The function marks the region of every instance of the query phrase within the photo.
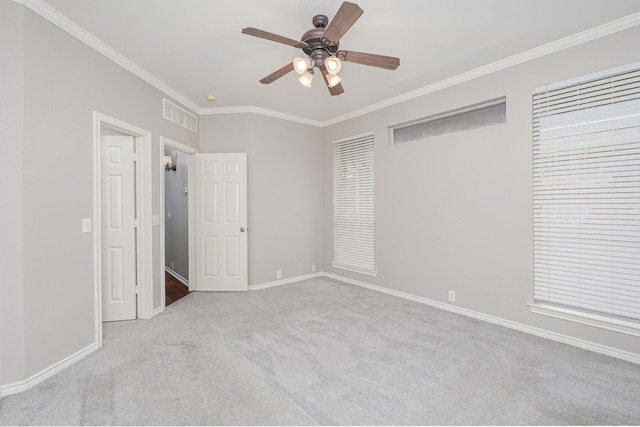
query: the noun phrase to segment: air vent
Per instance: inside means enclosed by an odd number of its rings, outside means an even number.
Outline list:
[[[189,112],[168,100],[163,98],[164,103],[163,106],[163,114],[164,118],[169,120],[179,125],[184,127],[197,133],[198,131],[198,126],[197,117],[193,114]]]

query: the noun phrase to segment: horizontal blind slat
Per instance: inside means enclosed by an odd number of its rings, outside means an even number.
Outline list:
[[[375,205],[373,155],[374,142],[373,133],[334,143],[334,236],[333,241],[334,263],[367,271],[375,271]]]
[[[534,297],[538,300],[640,320],[640,70],[630,70],[601,78],[534,93],[532,100],[533,116]]]

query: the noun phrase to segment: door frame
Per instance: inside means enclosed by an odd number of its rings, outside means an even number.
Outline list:
[[[153,253],[152,230],[152,155],[151,132],[99,112],[93,111],[93,166],[94,174],[93,178],[94,256],[94,291],[95,313],[95,334],[98,349],[102,346],[102,276],[101,261],[102,257],[101,240],[101,182],[100,178],[101,162],[100,152],[101,126],[108,126],[133,137],[136,145],[135,159],[136,163],[135,180],[137,222],[136,245],[138,295],[137,296],[137,319],[150,319],[153,315]]]
[[[188,190],[188,243],[189,273],[189,291],[195,291],[194,263],[195,251],[195,242],[192,235],[193,224],[192,215],[194,204],[192,169],[192,155],[200,153],[198,149],[189,146],[162,136],[160,138],[160,150],[158,164],[163,165],[164,147],[169,148],[189,155]],[[160,253],[161,259],[160,266],[161,288],[161,303],[160,312],[166,308],[165,258],[165,223],[166,219],[165,212],[165,172],[162,168],[162,177],[160,180],[160,211],[162,218],[160,222],[161,227],[160,236]]]

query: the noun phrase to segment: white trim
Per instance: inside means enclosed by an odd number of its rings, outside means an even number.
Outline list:
[[[249,285],[248,288],[249,291],[255,291],[268,288],[284,285],[301,281],[315,278],[323,276],[325,274],[320,272],[312,273],[311,274],[294,277],[255,285]]]
[[[594,313],[590,313],[574,309],[559,307],[541,303],[532,303],[528,305],[531,312],[552,317],[583,324],[633,336],[640,337],[640,322],[627,321],[623,319],[617,319]]]
[[[189,281],[185,278],[176,272],[172,269],[166,266],[165,267],[165,272],[169,273],[171,275],[177,280],[183,284],[188,287],[189,285]]]
[[[195,257],[195,245],[191,231],[193,228],[193,219],[191,213],[193,209],[192,200],[192,182],[191,177],[193,164],[192,163],[192,155],[199,153],[198,149],[192,147],[165,137],[161,136],[160,140],[159,159],[156,161],[159,166],[161,175],[159,193],[161,222],[160,223],[160,251],[161,257],[160,266],[161,288],[161,302],[160,307],[155,310],[158,314],[166,308],[166,285],[164,272],[168,270],[174,271],[165,266],[165,172],[163,166],[164,148],[167,147],[185,153],[189,155],[188,199],[188,227],[189,231],[188,238],[189,277],[194,277],[195,271],[194,263]],[[190,291],[195,290],[188,283],[182,282],[189,286]],[[171,273],[175,277],[178,275]]]
[[[477,68],[406,93],[325,121],[322,123],[323,127],[330,126],[354,118],[413,99],[473,80],[532,60],[591,41],[635,26],[640,25],[640,12],[633,14],[561,39],[546,44],[529,50]]]
[[[198,113],[200,108],[194,103],[159,79],[142,68],[93,35],[88,32],[81,27],[58,12],[47,4],[40,0],[12,0],[23,5],[68,33],[133,74],[195,112]]]
[[[369,270],[361,269],[354,267],[334,262],[331,263],[331,264],[333,268],[340,269],[357,273],[372,276],[377,276],[377,270]]]
[[[152,144],[150,132],[144,131],[144,135],[136,135],[136,205],[138,222],[137,233],[137,281],[139,288],[138,301],[138,319],[151,319],[153,315],[153,241],[152,218]]]
[[[382,109],[453,86],[529,61],[600,38],[640,25],[640,12],[629,15],[601,25],[506,58],[418,89],[324,121],[319,121],[253,106],[224,107],[220,108],[201,108],[181,94],[164,83],[49,6],[41,0],[12,0],[24,5],[132,73],[198,114],[203,115],[253,113],[282,119],[318,127],[326,127]]]
[[[137,241],[137,275],[139,290],[137,301],[137,317],[141,319],[149,319],[153,317],[153,265],[152,206],[151,199],[152,195],[151,154],[151,133],[143,129],[104,114],[94,111],[93,116],[94,127],[93,134],[93,180],[94,252],[94,294],[95,316],[95,335],[98,348],[102,347],[102,301],[101,278],[101,250],[100,227],[101,222],[100,203],[100,127],[103,125],[117,129],[124,133],[135,137],[137,162],[136,173],[136,207],[138,216]]]
[[[566,80],[545,85],[535,88],[532,92],[533,95],[543,92],[551,91],[579,84],[583,84],[589,82],[602,79],[614,75],[621,74],[635,70],[640,69],[640,61],[596,72],[583,76],[573,78]]]
[[[322,276],[347,283],[419,303],[487,322],[555,341],[598,353],[614,357],[640,365],[640,354],[630,352],[599,344],[565,335],[533,327],[475,311],[470,310],[414,295],[370,284],[330,273],[322,272]]]
[[[350,142],[350,141],[373,137],[375,138],[375,133],[372,131],[368,131],[370,132],[367,132],[347,137],[332,141],[332,144],[340,144],[346,142]]]
[[[65,369],[75,363],[81,360],[90,354],[99,349],[98,343],[94,341],[94,343],[75,353],[52,365],[37,373],[25,380],[5,385],[0,385],[0,398],[6,396],[19,393],[28,390]]]
[[[237,107],[206,108],[199,109],[200,115],[214,115],[233,114],[252,113],[290,121],[317,127],[323,127],[325,126],[324,122],[279,112],[259,107],[251,106],[241,106]]]

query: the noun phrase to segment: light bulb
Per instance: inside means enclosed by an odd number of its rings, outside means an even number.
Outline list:
[[[311,85],[313,78],[313,74],[311,73],[311,69],[303,73],[298,79],[298,80],[303,86],[307,87],[311,87]]]
[[[305,73],[310,66],[310,62],[309,58],[304,58],[296,57],[293,61],[294,70],[299,74],[301,75]]]
[[[329,74],[334,75],[338,73],[340,71],[341,67],[341,60],[334,56],[329,56],[325,61],[325,66]]]
[[[342,79],[337,74],[335,75],[328,75],[327,77],[328,87],[331,88],[332,88],[340,83]]]

